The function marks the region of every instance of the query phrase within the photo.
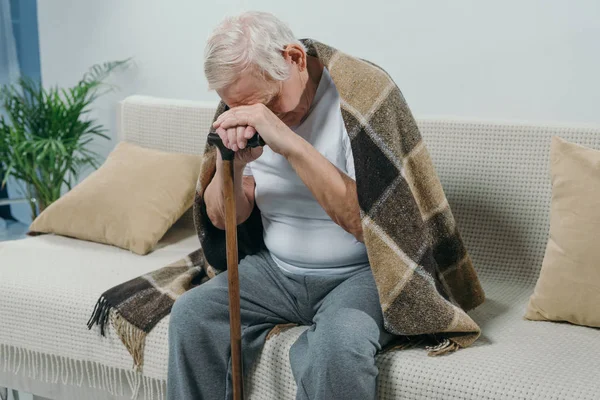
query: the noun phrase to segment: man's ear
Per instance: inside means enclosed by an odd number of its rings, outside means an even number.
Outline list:
[[[306,67],[307,63],[307,56],[305,51],[300,45],[296,44],[290,44],[285,47],[282,53],[283,57],[289,62],[298,66],[299,71],[303,71]]]

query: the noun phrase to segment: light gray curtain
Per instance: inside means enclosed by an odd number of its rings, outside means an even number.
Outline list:
[[[3,84],[15,81],[19,75],[19,64],[18,60],[15,40],[13,32],[13,26],[12,22],[10,4],[9,0],[0,0],[0,84]]]
[[[0,0],[0,84],[13,83],[19,77],[20,71],[15,40],[13,32],[13,27],[10,4],[9,0]],[[0,229],[4,226],[4,222],[0,217]],[[4,112],[1,108],[0,112]]]

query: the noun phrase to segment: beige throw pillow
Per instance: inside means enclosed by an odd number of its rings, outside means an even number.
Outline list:
[[[141,255],[149,253],[172,225],[192,205],[202,156],[166,152],[148,149],[126,142],[120,142],[110,154],[104,164],[62,197],[47,208],[35,219],[30,227],[30,233],[52,233],[117,246]]]
[[[533,294],[530,299],[525,315],[527,319],[540,320],[567,321],[576,324],[596,327],[600,327],[600,151],[569,142],[553,136],[550,151],[551,166],[552,196],[550,218],[550,233],[540,275]]]

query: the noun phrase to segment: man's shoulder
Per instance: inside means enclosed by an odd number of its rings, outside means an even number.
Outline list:
[[[322,60],[326,65],[331,64],[337,64],[341,60],[354,65],[355,63],[362,64],[362,69],[371,70],[374,74],[383,73],[388,77],[390,76],[384,68],[374,62],[351,54],[322,42],[319,41],[312,38],[304,38],[300,40],[306,48],[309,55],[314,56]]]
[[[375,69],[384,74],[391,80],[392,80],[391,76],[384,68],[373,62],[369,60],[361,58],[358,58],[359,60],[368,64]]]
[[[348,53],[311,38],[301,39],[301,41],[307,49],[307,54],[319,58],[328,69],[332,78],[343,97],[358,90],[362,92],[369,87],[376,90],[396,86],[391,76],[384,68],[372,61]]]

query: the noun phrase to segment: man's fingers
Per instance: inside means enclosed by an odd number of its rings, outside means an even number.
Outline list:
[[[234,151],[238,151],[237,142],[237,130],[234,126],[233,128],[229,128],[227,129],[228,143],[227,147]]]
[[[236,111],[238,110],[237,106],[235,109],[231,109],[219,115],[213,124],[214,128],[215,127],[219,126],[222,122],[223,120],[236,115]]]
[[[233,114],[231,109],[227,111],[226,111],[218,116],[214,123],[213,122],[213,127],[215,127],[215,128],[220,125],[224,118],[226,118],[230,115]]]
[[[246,140],[244,136],[245,128],[244,126],[238,126],[236,127],[237,139],[237,144],[240,149],[242,149],[246,147]]]
[[[220,127],[216,129],[216,132],[219,136],[224,145],[227,147],[228,139],[226,130]]]
[[[221,126],[215,130],[223,142],[224,146],[234,151],[245,148],[247,145],[247,141],[257,132],[254,128],[250,126],[237,126],[225,129]]]
[[[253,116],[257,111],[257,107],[263,104],[256,104],[254,105],[240,106],[230,109],[218,116],[216,120],[212,124],[214,128],[223,127],[221,128],[227,129],[236,126],[252,126],[253,124],[252,120],[254,119]]]
[[[256,129],[255,128],[251,126],[247,126],[245,129],[244,136],[247,139],[251,139],[254,135],[256,133]]]
[[[221,121],[219,126],[225,129],[238,126],[244,126],[253,125],[251,119],[248,114],[237,113],[236,115],[231,115],[227,117]]]

